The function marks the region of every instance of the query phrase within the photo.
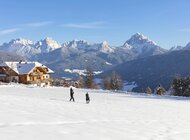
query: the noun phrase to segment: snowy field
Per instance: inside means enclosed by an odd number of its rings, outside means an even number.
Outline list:
[[[190,98],[163,97],[155,96],[131,95],[111,93],[103,91],[89,91],[91,99],[90,104],[85,104],[85,90],[74,89],[76,102],[69,102],[69,88],[38,88],[9,85],[7,86],[0,86],[0,140],[190,140]]]

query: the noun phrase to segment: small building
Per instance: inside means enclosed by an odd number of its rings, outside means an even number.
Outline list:
[[[21,62],[5,62],[1,64],[0,65],[0,81],[5,82],[13,82],[25,84],[31,84],[39,86],[43,86],[50,85],[50,74],[54,73],[53,71],[44,65],[38,62],[25,62],[19,61]]]

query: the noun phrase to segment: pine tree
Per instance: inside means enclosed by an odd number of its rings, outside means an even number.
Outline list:
[[[86,76],[84,80],[85,80],[84,83],[85,87],[88,88],[93,88],[91,89],[96,88],[96,85],[94,81],[94,75],[93,71],[89,68],[87,68],[86,71]]]
[[[190,95],[190,77],[184,78],[178,78],[180,77],[176,78],[173,80],[172,87],[172,89],[173,93],[171,93],[175,96],[184,96],[189,97]]]
[[[146,88],[146,93],[150,95],[151,93],[152,95],[152,89],[149,87]]]
[[[110,81],[111,80],[110,77],[105,77],[103,81],[104,87],[104,89],[109,90],[111,89],[110,84],[111,86]]]
[[[84,78],[83,77],[79,77],[77,88],[84,88],[84,83],[85,85],[84,81]]]
[[[110,83],[110,89],[113,90],[121,90],[123,88],[122,83],[122,81],[119,75],[115,73],[117,72],[113,71],[111,76]]]
[[[157,95],[165,95],[163,94],[167,91],[163,88],[165,87],[163,87],[160,85],[159,85],[156,90]]]

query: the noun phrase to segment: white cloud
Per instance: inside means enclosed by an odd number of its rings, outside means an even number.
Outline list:
[[[12,28],[8,29],[0,30],[0,35],[5,35],[10,34],[16,32],[20,30],[20,28]]]
[[[44,21],[42,22],[36,22],[25,24],[23,26],[36,27],[41,27],[49,25],[53,23],[52,21]]]
[[[87,29],[95,29],[104,28],[105,22],[101,21],[97,21],[97,22],[81,23],[73,23],[63,24],[60,26],[70,28]]]
[[[18,27],[5,29],[0,30],[0,35],[6,35],[17,32],[17,31],[22,30],[33,27],[38,28],[36,27],[41,27],[49,25],[53,23],[52,21],[45,21],[41,22],[37,22],[29,23],[16,26]]]

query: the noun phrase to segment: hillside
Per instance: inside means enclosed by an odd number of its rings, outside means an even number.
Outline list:
[[[7,52],[3,51],[0,51],[0,63],[4,62],[5,61],[14,61],[27,60],[25,58],[14,53]]]
[[[157,55],[144,58],[131,61],[123,63],[107,71],[100,76],[110,75],[112,71],[116,71],[117,73],[121,75],[122,79],[131,82],[135,81],[137,83],[138,87],[133,90],[140,92],[145,91],[146,87],[150,86],[154,90],[158,85],[159,84],[163,85],[166,89],[169,89],[173,79],[178,76],[183,76],[181,77],[190,76],[190,62],[189,64],[190,56],[190,50],[180,50],[178,51],[174,51],[161,55]]]
[[[61,140],[65,139],[68,140],[74,140],[78,139],[83,140],[117,140],[124,140],[128,139],[141,140],[148,139],[161,140],[166,140],[170,139],[177,140],[186,140],[190,139],[189,129],[190,125],[189,110],[190,103],[189,98],[149,96],[112,93],[105,91],[74,89],[76,95],[74,95],[76,102],[69,102],[69,88],[50,88],[28,87],[17,85],[18,86],[10,85],[4,86],[0,85],[0,129],[1,131],[0,136],[2,140]],[[85,94],[88,90],[91,98],[90,104],[85,104]]]

